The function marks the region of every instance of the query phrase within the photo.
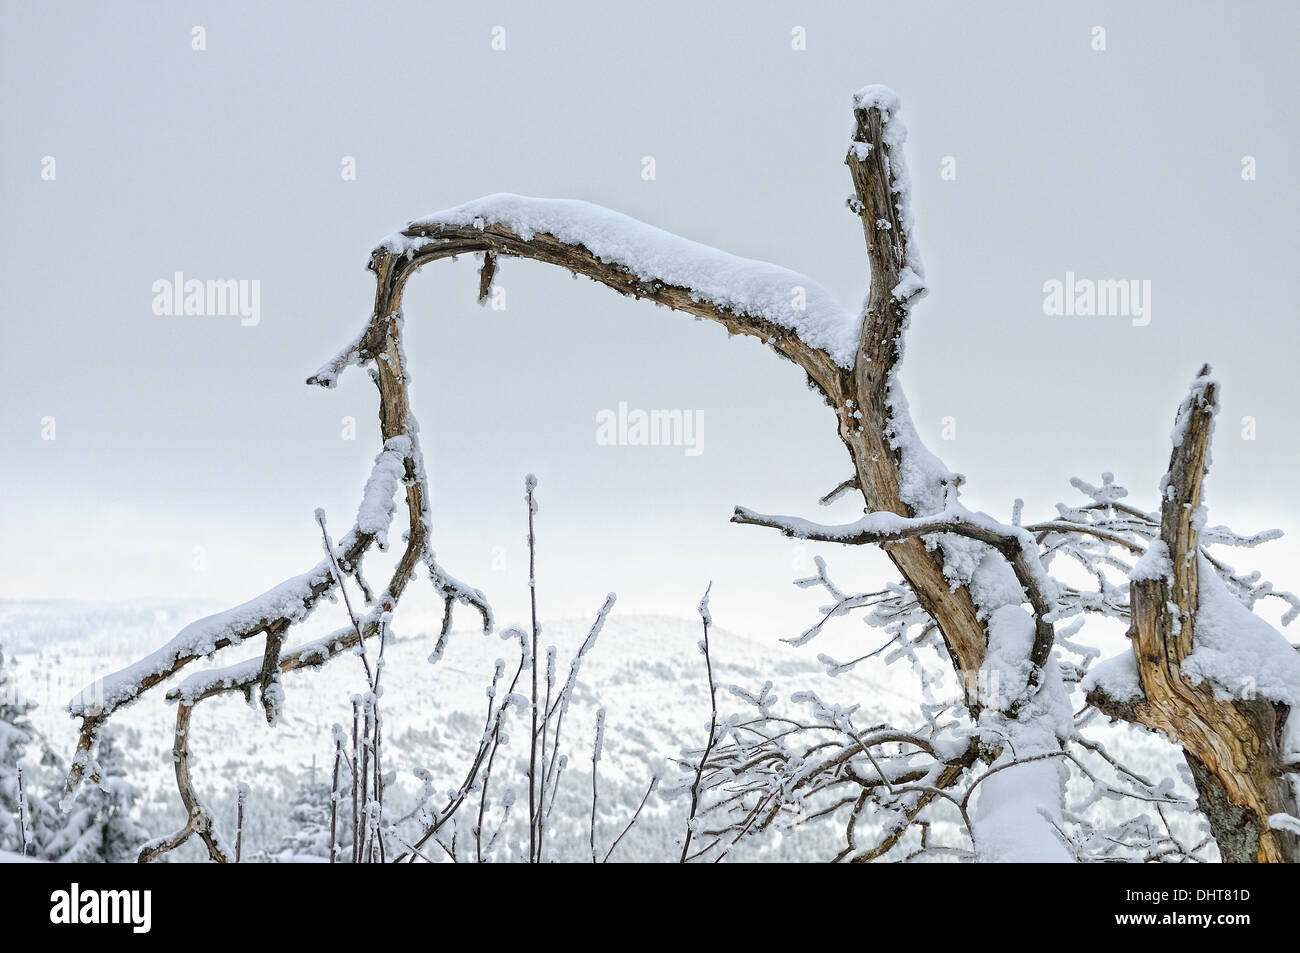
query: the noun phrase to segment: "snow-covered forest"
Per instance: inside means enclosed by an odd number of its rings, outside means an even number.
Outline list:
[[[1106,203],[1101,232],[1048,216],[1041,227],[1073,235],[1048,271],[995,265],[944,297],[954,260],[1003,258],[986,213],[964,219],[931,197],[974,176],[984,197],[1022,184],[987,171],[1012,144],[977,125],[960,154],[940,151],[947,106],[930,87],[913,103],[901,31],[886,69],[863,57],[853,86],[780,74],[788,102],[740,98],[741,115],[667,141],[729,156],[737,169],[700,169],[701,181],[744,184],[734,227],[720,215],[693,229],[688,192],[642,196],[683,153],[642,155],[630,180],[548,198],[498,191],[536,185],[526,151],[556,152],[561,166],[597,160],[562,139],[494,148],[491,186],[471,162],[429,191],[458,197],[398,228],[313,247],[303,273],[351,265],[334,251],[367,240],[366,279],[298,305],[254,279],[185,279],[180,256],[153,255],[150,322],[112,372],[148,392],[148,433],[99,424],[107,442],[135,449],[96,463],[103,501],[65,472],[83,470],[94,398],[58,401],[61,375],[95,374],[96,354],[73,342],[20,423],[65,457],[39,478],[78,506],[43,510],[35,483],[17,479],[5,505],[19,540],[59,536],[55,512],[89,525],[92,573],[75,575],[76,553],[43,543],[2,570],[16,588],[0,602],[0,857],[76,863],[810,862],[1293,863],[1300,860],[1300,676],[1293,495],[1280,485],[1295,458],[1285,437],[1256,452],[1256,428],[1288,426],[1295,378],[1261,370],[1293,363],[1295,334],[1240,288],[1280,296],[1266,268],[1195,292],[1216,333],[1180,332],[1170,283],[1130,277],[1188,242],[1143,207],[1107,259],[1094,252],[1121,213]],[[1042,196],[1069,192],[1116,142],[1076,144],[1066,157],[1027,135],[1018,154],[1041,154]],[[188,385],[169,354],[218,366],[224,388],[297,387],[277,405]],[[1082,20],[1049,27],[1094,70],[1116,33]],[[785,237],[783,183],[799,179],[848,196],[807,210]],[[801,165],[763,162],[763,144],[802,110],[814,110],[795,150]],[[781,26],[780,54],[815,59],[832,21]],[[594,412],[594,441],[540,410],[555,399],[546,380]],[[488,330],[510,292],[509,322],[531,323],[547,289],[562,297],[546,328]],[[1255,189],[1255,157],[1233,141],[1220,158],[1235,188]],[[508,21],[481,25],[486,58],[534,38]],[[225,33],[194,26],[188,52],[219,64]],[[1270,264],[1289,247],[1246,234],[1235,253]],[[286,262],[316,239],[274,222]],[[380,137],[369,162],[396,147],[366,121],[340,117],[338,128]],[[537,112],[503,97],[480,104],[507,121]],[[154,486],[157,513],[138,519],[125,499]],[[155,340],[187,320],[212,321],[199,337]],[[386,184],[375,209],[426,200]],[[196,440],[195,390],[209,421],[237,418]],[[431,101],[422,105],[452,152],[457,135]],[[657,410],[632,384],[644,374],[670,409]],[[144,229],[147,185],[123,214]],[[342,152],[340,184],[356,184],[357,156]],[[1151,89],[1142,110],[1167,109],[1169,90]],[[1241,215],[1296,238],[1254,205]],[[608,340],[589,328],[616,313],[620,329]],[[1117,18],[1128,43],[1152,25]],[[82,173],[64,159],[50,189]],[[168,589],[178,558],[194,578]],[[831,54],[836,83],[855,57]],[[600,350],[625,335],[632,353]],[[12,126],[34,122],[8,103]]]

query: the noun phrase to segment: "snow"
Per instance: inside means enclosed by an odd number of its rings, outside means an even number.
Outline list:
[[[383,449],[375,459],[373,469],[364,487],[362,500],[358,508],[356,527],[359,532],[375,536],[378,547],[382,550],[388,549],[387,530],[393,520],[396,504],[395,497],[397,489],[405,475],[405,460],[412,455],[412,441],[407,435],[398,435],[386,441]]]
[[[850,540],[865,534],[886,536],[901,535],[918,525],[930,523],[930,519],[912,519],[883,511],[871,513],[852,523],[836,525],[823,524],[793,516],[765,516],[745,507],[737,506],[736,511],[737,515],[746,519],[759,519],[777,521],[785,535],[797,538],[819,537],[832,541]]]
[[[984,542],[959,534],[961,526],[1015,542],[1023,552],[1032,555],[1025,561],[1027,573],[1046,600],[1055,602],[1059,589],[1037,556],[1037,544],[1032,534],[1020,527],[1004,524],[985,513],[968,510],[953,498],[943,510],[927,515],[904,517],[888,511],[871,512],[851,524],[827,525],[792,516],[759,514],[749,508],[737,506],[733,520],[773,524],[789,537],[840,542],[865,537],[881,540],[900,538],[925,530],[924,539],[941,538],[946,558],[945,569],[954,585],[967,583],[980,573],[992,554],[1001,560],[1001,556]],[[990,601],[977,604],[986,615],[1005,605],[1018,605],[1025,600],[1025,592],[1011,572],[1011,582],[997,570],[986,570],[981,577],[980,593]]]
[[[1270,828],[1277,830],[1286,831],[1300,836],[1300,818],[1283,813],[1277,813],[1272,815],[1268,819]]]
[[[970,575],[967,584],[973,600],[978,607],[1001,607],[1018,604],[1023,598],[1023,591],[1010,565],[1000,554],[988,547],[982,547],[982,557]]]
[[[977,856],[984,862],[1068,863],[1074,859],[1057,832],[1064,828],[1064,785],[1069,775],[1060,742],[1075,733],[1071,704],[1057,665],[1051,664],[1044,669],[1040,689],[1026,698],[1014,719],[989,707],[980,714],[979,727],[983,744],[1002,749],[989,772],[979,780],[971,820]],[[1026,642],[1032,643],[1032,621],[1022,608],[1007,605],[991,616],[989,654],[980,676],[987,686],[994,678],[1019,678],[1023,669],[1014,663],[1014,652],[1026,650]],[[1002,698],[1011,697],[1003,687]]]
[[[564,727],[570,774],[592,754],[596,709],[607,708],[600,763],[600,822],[609,839],[625,825],[655,772],[667,777],[681,744],[701,745],[709,718],[708,684],[696,648],[702,622],[690,604],[691,618],[623,617],[611,610],[597,645],[584,656]],[[351,725],[350,695],[365,684],[360,661],[346,653],[320,670],[288,672],[283,676],[289,703],[278,727],[269,729],[259,708],[250,708],[239,692],[213,698],[198,706],[191,735],[191,771],[198,791],[228,839],[233,838],[238,779],[251,783],[244,844],[246,858],[273,843],[292,805],[293,769],[316,758],[326,779],[334,753],[333,723]],[[441,621],[440,600],[424,586],[402,601],[410,630],[390,637],[385,674],[385,769],[399,773],[387,797],[404,814],[423,787],[413,770],[431,771],[438,791],[459,783],[483,730],[484,693],[504,649],[512,650],[508,672],[519,663],[519,644],[475,637],[478,620],[467,616],[441,666],[423,663]],[[915,716],[915,698],[897,676],[866,665],[831,681],[810,654],[773,639],[729,632],[720,618],[709,633],[720,708],[739,711],[745,705],[725,688],[735,684],[775,705],[774,714],[797,712],[786,700],[793,688],[812,688],[829,699],[870,699],[872,720],[902,722]],[[170,833],[185,821],[177,803],[171,752],[176,713],[158,692],[116,715],[113,723],[140,736],[128,752],[130,776],[142,786],[143,821],[152,833]],[[567,825],[554,842],[565,859],[589,859],[590,777],[580,769],[562,784],[551,823]],[[656,795],[620,852],[630,858],[675,859],[671,841],[682,832],[683,802],[661,803]],[[824,860],[843,847],[842,827],[810,824],[803,834],[764,840],[746,848],[780,860]],[[551,619],[545,639],[557,644],[565,663],[590,636],[595,607],[587,618]],[[53,705],[37,710],[37,727],[62,754],[75,747],[76,724]],[[507,778],[500,759],[509,757],[513,772],[527,760],[526,699],[523,708],[510,714],[512,742],[501,750],[493,778]],[[71,687],[106,665],[101,656],[73,655],[81,646],[73,640],[63,647],[59,669]],[[315,643],[327,640],[330,626],[348,622],[340,606],[323,608],[301,631]],[[133,625],[117,634],[115,651],[128,658],[155,637],[147,627]],[[19,674],[26,682],[50,664],[50,646],[43,659],[23,654]],[[962,837],[949,818],[938,818],[932,836],[960,843]]]
[[[596,715],[596,724],[592,758],[592,762],[599,762],[602,755],[604,737],[606,710],[602,707],[597,710]]]
[[[1176,448],[1181,446],[1192,417],[1192,411],[1194,407],[1209,408],[1212,415],[1217,409],[1209,403],[1209,388],[1218,386],[1218,382],[1208,375],[1208,366],[1205,375],[1197,377],[1190,386],[1188,394],[1180,404],[1171,433],[1171,444]]]
[[[972,818],[978,855],[983,862],[1068,863],[1074,860],[1055,834],[1051,824],[1061,825],[1062,758],[1046,758],[1042,760],[1012,766],[991,775],[980,785]]]
[[[892,296],[900,302],[925,293],[924,268],[914,236],[914,219],[912,209],[912,183],[903,153],[907,134],[905,126],[897,117],[901,104],[898,94],[887,86],[876,84],[861,88],[853,96],[854,109],[879,109],[882,121],[882,140],[888,148],[887,160],[891,191],[897,196],[895,204],[905,241],[906,259],[897,284],[892,291]],[[850,148],[855,148],[862,143],[853,143]]]
[[[1202,527],[1199,534],[1202,545],[1208,545],[1217,544],[1248,548],[1253,548],[1266,542],[1277,540],[1284,536],[1283,530],[1279,528],[1272,528],[1248,535],[1237,534],[1227,527],[1220,525]]]
[[[22,863],[40,863],[44,862],[35,858],[8,851],[0,851],[0,864],[13,863],[13,864]]]
[[[794,332],[805,344],[824,351],[843,368],[854,365],[861,319],[838,303],[825,288],[807,276],[771,263],[743,258],[673,234],[604,207],[578,200],[537,198],[499,192],[414,221],[410,227],[446,226],[483,228],[493,225],[505,226],[528,242],[537,234],[548,234],[568,244],[583,246],[602,262],[626,268],[645,281],[689,288],[695,298],[727,310],[757,317]],[[394,255],[413,254],[438,240],[395,233],[380,245]]]
[[[362,343],[369,332],[374,315],[372,314],[358,335],[309,378],[309,383],[315,383],[328,388],[336,387],[338,377],[347,366],[361,364],[360,351]]]
[[[702,745],[709,718],[708,690],[698,653],[701,619],[624,617],[613,611],[598,646],[587,655],[567,719],[570,755],[584,761],[591,755],[596,709],[608,710],[600,764],[600,825],[610,834],[621,829],[643,795],[651,775],[672,768],[665,759],[684,745]],[[238,692],[211,699],[197,710],[189,763],[197,789],[225,834],[233,835],[238,779],[251,783],[244,843],[246,858],[272,846],[287,820],[297,767],[317,759],[327,779],[334,752],[333,724],[351,724],[350,696],[365,684],[360,661],[347,653],[318,671],[285,673],[284,683],[291,702],[274,731]],[[513,650],[509,671],[518,664],[518,644],[469,637],[478,623],[467,616],[441,666],[422,664],[442,620],[441,600],[427,586],[410,590],[402,606],[411,630],[391,635],[386,656],[385,767],[398,775],[387,796],[401,813],[414,806],[424,786],[416,771],[431,772],[437,791],[458,783],[482,733],[484,694],[503,649]],[[912,725],[917,716],[917,691],[906,665],[889,668],[877,657],[831,679],[809,653],[774,639],[730,632],[720,616],[710,634],[720,712],[749,711],[758,698],[777,716],[802,714],[788,699],[796,690],[810,690],[830,703],[863,701],[862,724]],[[127,753],[129,775],[142,786],[140,821],[152,832],[173,832],[185,819],[177,805],[171,753],[175,714],[160,693],[152,693],[113,720],[134,739]],[[155,624],[126,609],[96,610],[76,616],[112,634],[114,658],[108,660],[69,631],[65,639],[45,645],[43,657],[22,653],[16,663],[19,682],[33,684],[53,671],[59,701],[96,673],[157,643]],[[1179,751],[1158,736],[1123,725],[1096,723],[1088,734],[1136,769],[1155,778],[1179,775]],[[824,860],[843,847],[842,826],[811,824],[756,842],[736,857],[783,860]],[[625,848],[626,858],[670,859],[685,807],[654,796]],[[577,845],[564,859],[589,859],[590,777],[581,772],[563,784],[552,821],[565,814],[578,833],[554,840]],[[75,746],[77,726],[53,704],[36,709],[34,725],[62,753]],[[552,619],[547,636],[567,659],[590,634],[592,618]],[[940,800],[931,809],[931,842],[966,847],[961,819]],[[932,740],[942,757],[959,756],[969,742],[969,722],[940,718]],[[348,621],[338,605],[293,630],[306,639],[323,642],[333,628]],[[1131,802],[1107,800],[1088,810],[1116,824],[1131,816]],[[923,690],[941,705],[960,696],[960,684],[951,675]],[[512,720],[512,741],[501,757],[527,759],[526,732]],[[64,627],[67,608],[52,604],[41,617]],[[25,615],[24,632],[62,631]],[[983,846],[1013,845],[985,827]],[[848,630],[824,635],[856,646],[860,637]],[[194,615],[194,605],[169,607],[169,616]],[[203,856],[200,844],[182,849],[188,860]],[[1195,844],[1204,833],[1196,826],[1181,831]],[[1175,825],[1193,824],[1195,815],[1170,816]],[[983,788],[1003,777],[1001,772],[976,788],[975,806]],[[885,817],[867,819],[873,832]],[[1300,735],[1293,733],[1291,748],[1300,750]]]
[[[1129,650],[1118,655],[1095,663],[1082,680],[1081,688],[1086,693],[1098,688],[1106,695],[1120,702],[1133,701],[1142,697],[1143,693],[1133,651]]]
[[[255,656],[225,667],[206,670],[187,677],[166,696],[173,700],[179,699],[186,704],[193,704],[197,699],[211,691],[248,683],[260,674],[263,663],[263,656]],[[337,646],[342,640],[355,635],[355,630],[348,626],[322,638],[305,643],[294,650],[308,663],[322,663],[331,657],[331,646]],[[364,626],[369,622],[368,617],[360,623]]]
[[[958,506],[928,516],[906,517],[887,511],[872,512],[851,523],[835,525],[823,524],[797,517],[781,515],[762,515],[746,507],[736,506],[736,515],[748,520],[765,520],[779,523],[783,534],[796,538],[824,537],[831,541],[849,540],[862,536],[900,537],[913,532],[920,528],[934,527],[937,533],[945,527],[966,524],[983,528],[992,532],[1012,534],[1017,528],[1004,526],[984,514],[973,512]],[[1030,536],[1021,529],[1023,535]]]
[[[1182,672],[1194,682],[1208,681],[1219,699],[1241,698],[1259,694],[1274,702],[1295,706],[1300,704],[1300,654],[1286,638],[1229,592],[1220,576],[1203,554],[1199,556],[1199,601],[1195,619],[1193,650],[1183,661]],[[1093,665],[1080,685],[1085,692],[1098,688],[1118,701],[1131,701],[1143,695],[1135,660],[1131,650]],[[1129,576],[1134,580],[1164,578],[1172,571],[1167,548],[1160,540],[1154,541]]]
[[[136,662],[88,686],[68,703],[68,710],[73,716],[91,715],[114,710],[132,699],[141,683],[170,669],[183,658],[209,656],[220,647],[241,643],[241,635],[279,617],[301,620],[310,613],[304,604],[310,599],[314,587],[328,582],[331,578],[328,561],[323,561],[310,572],[286,580],[254,599],[228,610],[198,620],[184,627],[170,642]]]
[[[1253,613],[1229,592],[1207,559],[1202,554],[1199,564],[1199,601],[1195,622],[1192,653],[1183,661],[1182,672],[1194,681],[1208,680],[1219,698],[1242,697],[1243,693],[1257,693],[1273,701],[1294,707],[1300,704],[1300,656],[1295,647],[1266,621]]]
[[[1023,698],[1029,690],[1029,683],[1034,667],[1030,659],[1035,636],[1035,624],[1032,615],[1019,605],[1007,604],[999,607],[990,614],[987,625],[988,635],[988,646],[984,663],[981,670],[981,687],[992,707],[1003,708],[1012,700]]]
[[[900,100],[897,93],[887,86],[882,84],[873,84],[861,88],[853,94],[853,104],[856,109],[862,109],[877,108],[886,113],[892,113],[900,108]]]
[[[1037,691],[1030,681],[1035,669],[1028,657],[1035,638],[1033,615],[1019,605],[1006,604],[990,612],[987,627],[990,641],[980,675],[981,695],[987,706],[980,714],[979,725],[982,743],[991,748],[1001,748],[1001,753],[979,785],[971,820],[977,855],[984,862],[1071,862],[1073,858],[1056,832],[1064,827],[1064,784],[1068,775],[1060,744],[1075,733],[1070,697],[1061,678],[1059,665],[1052,661],[1041,672]],[[1014,719],[1004,713],[1017,707]]]
[[[252,600],[235,607],[198,620],[184,627],[171,641],[144,658],[84,688],[67,706],[74,717],[110,712],[131,701],[145,680],[162,675],[186,658],[208,656],[224,646],[241,644],[244,633],[254,632],[279,617],[298,623],[310,615],[318,592],[333,586],[332,559],[328,556],[307,573],[290,578]],[[387,440],[365,485],[354,528],[335,546],[333,558],[340,558],[355,542],[358,534],[373,534],[382,549],[386,544],[386,534],[395,510],[393,496],[404,475],[404,461],[413,451],[413,438],[401,434]]]
[[[926,447],[916,430],[910,415],[909,405],[895,372],[890,382],[887,396],[889,411],[888,432],[891,448],[899,452],[900,497],[918,516],[936,512],[944,508],[947,500],[947,488],[955,483],[955,475]]]
[[[1173,566],[1167,544],[1162,540],[1152,540],[1147,550],[1135,564],[1128,575],[1131,582],[1165,580],[1172,584]]]

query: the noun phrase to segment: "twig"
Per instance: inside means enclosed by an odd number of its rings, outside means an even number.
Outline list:
[[[598,793],[598,763],[601,757],[605,722],[605,708],[599,708],[596,715],[595,739],[593,744],[592,763],[592,801],[589,842],[592,862],[597,863],[597,853],[595,841]]]
[[[359,708],[360,700],[356,695],[352,697],[352,713],[351,753],[352,821],[353,836],[352,851],[352,863],[358,863],[360,859],[359,852],[361,844],[360,823],[359,788],[360,780],[357,768],[360,762],[359,742],[358,737]]]
[[[536,597],[534,517],[536,512],[534,493],[537,482],[535,475],[528,474],[526,478],[526,501],[528,505],[529,589],[532,634],[530,651],[531,679],[530,709],[531,715],[530,749],[528,774],[529,788],[529,861],[534,864],[541,859],[537,856],[538,820],[540,813],[536,790],[538,733],[538,696],[537,651],[539,635],[537,617]]]
[[[653,776],[646,792],[629,822],[623,830],[613,842],[603,859],[602,863],[608,862],[625,835],[631,830],[639,817],[649,798],[656,788],[659,780],[657,776]]]
[[[717,725],[717,710],[716,689],[711,662],[708,633],[711,620],[708,605],[712,582],[710,582],[698,608],[702,620],[703,636],[701,647],[704,655],[710,695],[711,713],[709,736],[698,765],[694,781],[691,788],[691,802],[690,813],[687,820],[687,829],[679,862],[686,863],[698,811],[700,786],[703,773],[716,739]]]
[[[335,746],[335,756],[333,766],[330,803],[330,822],[329,863],[333,865],[336,861],[338,805],[340,795],[339,786],[340,765],[343,758],[343,745],[344,741],[342,729],[336,722],[332,727]]]
[[[237,809],[235,855],[235,863],[240,863],[242,856],[243,833],[245,806],[249,791],[248,784],[240,782],[237,787]]]
[[[25,856],[28,852],[26,799],[23,784],[23,768],[19,764],[16,768],[17,776],[17,789],[20,825],[20,853]]]

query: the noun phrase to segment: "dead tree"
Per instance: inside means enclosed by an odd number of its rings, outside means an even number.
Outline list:
[[[382,448],[353,528],[313,570],[232,611],[193,624],[167,646],[72,703],[83,729],[67,787],[69,796],[93,764],[94,739],[106,718],[197,658],[264,634],[262,658],[188,680],[170,692],[178,703],[176,775],[190,821],[179,840],[198,832],[215,860],[226,857],[187,775],[185,742],[194,705],[217,693],[258,690],[270,721],[278,711],[280,673],[324,662],[376,633],[420,563],[447,602],[446,636],[453,602],[473,605],[492,624],[483,594],[452,578],[433,560],[427,482],[407,390],[402,338],[402,296],[409,277],[430,262],[471,254],[481,257],[480,298],[488,295],[501,258],[523,258],[558,266],[624,294],[717,322],[731,333],[756,337],[799,366],[832,411],[853,472],[831,495],[857,490],[869,515],[849,526],[826,526],[737,508],[732,521],[776,528],[793,537],[884,548],[907,588],[890,596],[896,616],[938,638],[960,683],[971,729],[956,747],[912,731],[858,732],[837,708],[822,706],[830,729],[847,737],[823,775],[838,785],[866,758],[870,769],[852,776],[863,792],[851,798],[847,859],[871,859],[890,851],[936,798],[965,808],[976,785],[1042,783],[1060,789],[1043,765],[1071,758],[1072,722],[1060,720],[1061,682],[1049,658],[1057,641],[1055,621],[1078,610],[1125,614],[1125,597],[1103,584],[1100,600],[1060,584],[1046,572],[1053,554],[1086,555],[1088,541],[1139,555],[1157,534],[1175,567],[1172,578],[1134,581],[1131,613],[1144,698],[1119,702],[1097,687],[1089,699],[1104,712],[1163,732],[1184,748],[1225,859],[1295,860],[1298,840],[1278,818],[1296,814],[1278,739],[1288,708],[1277,700],[1220,702],[1178,670],[1193,643],[1197,605],[1197,502],[1213,391],[1207,384],[1186,413],[1189,436],[1175,451],[1159,528],[1141,510],[1117,511],[1111,499],[1033,526],[1007,525],[958,503],[960,480],[924,448],[912,424],[897,376],[904,332],[926,284],[913,232],[898,99],[885,87],[866,87],[853,97],[855,125],[845,158],[855,190],[847,205],[863,224],[871,292],[860,314],[844,310],[815,281],[789,270],[728,255],[588,204],[498,194],[413,223],[375,248],[369,263],[377,284],[372,314],[358,337],[307,381],[330,388],[348,365],[367,366],[379,390]],[[281,652],[286,631],[340,583],[345,574],[366,592],[371,610],[357,625],[294,652]],[[397,487],[405,487],[409,528],[405,549],[386,588],[372,596],[361,575],[362,560],[373,544],[384,547]],[[871,798],[886,798],[897,819],[871,847],[855,847],[854,824]],[[1005,677],[1004,691],[986,691],[991,676]],[[1059,830],[1058,818],[1026,818]],[[950,793],[964,778],[968,788],[961,799]],[[724,746],[706,759],[735,756]],[[909,763],[897,772],[881,759]],[[912,753],[884,755],[890,745]],[[1017,856],[1013,842],[1001,856]]]
[[[1300,860],[1297,833],[1272,826],[1270,819],[1297,815],[1295,787],[1287,774],[1300,766],[1284,764],[1283,732],[1290,706],[1257,693],[1250,685],[1236,697],[1223,697],[1223,693],[1205,679],[1189,677],[1182,667],[1194,651],[1202,572],[1214,573],[1201,551],[1199,536],[1205,519],[1201,499],[1219,390],[1206,366],[1178,412],[1175,427],[1175,444],[1161,490],[1159,534],[1146,553],[1147,566],[1131,575],[1131,627],[1128,633],[1142,693],[1118,698],[1096,683],[1087,696],[1088,702],[1108,715],[1164,734],[1180,747],[1193,776],[1202,808],[1224,859],[1230,862],[1295,862]]]

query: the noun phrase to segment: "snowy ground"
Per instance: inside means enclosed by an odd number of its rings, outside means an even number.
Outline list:
[[[707,732],[708,702],[698,618],[621,617],[616,606],[593,652],[587,656],[564,734],[570,760],[552,822],[554,859],[581,859],[586,851],[591,791],[590,755],[596,708],[607,708],[605,751],[600,767],[600,836],[607,844],[634,810],[652,775],[672,776],[667,759],[685,747],[701,745]],[[285,714],[275,729],[267,726],[260,706],[247,706],[239,696],[212,699],[196,709],[192,766],[198,788],[228,834],[232,833],[236,784],[251,786],[245,836],[249,854],[272,844],[286,830],[296,782],[315,760],[319,777],[330,770],[332,722],[350,722],[350,697],[366,686],[360,660],[347,655],[317,671],[287,675]],[[425,767],[440,791],[456,786],[481,731],[486,704],[485,688],[497,658],[505,659],[510,673],[518,663],[517,645],[477,631],[456,631],[441,663],[429,664],[431,613],[406,613],[404,605],[388,648],[385,676],[385,767],[397,775],[390,806],[409,807],[422,786],[412,772]],[[209,607],[179,604],[135,606],[57,602],[0,603],[0,637],[20,691],[40,705],[33,720],[54,752],[65,760],[73,749],[76,723],[62,711],[63,703],[86,684],[157,647]],[[832,680],[816,659],[818,646],[795,649],[779,642],[762,643],[725,629],[720,620],[711,637],[718,682],[754,689],[770,678],[780,699],[810,689],[829,701],[863,705],[863,724],[888,721],[907,726],[916,722],[917,681],[906,667],[861,666]],[[144,700],[113,718],[123,731],[132,780],[141,788],[140,819],[155,836],[177,829],[181,819],[169,760],[174,711],[157,689]],[[643,822],[620,848],[622,859],[671,859],[686,809],[685,802],[654,797]],[[839,826],[825,822],[755,844],[741,856],[786,860],[825,860],[843,845]],[[1124,753],[1136,766],[1160,776],[1176,774],[1179,761],[1169,746],[1130,729],[1101,727],[1089,733]],[[574,619],[543,627],[542,645],[558,645],[561,679],[591,620]],[[963,847],[963,834],[954,826],[939,825],[931,834]],[[872,648],[880,636],[856,622],[846,631]],[[218,657],[225,664],[258,651],[251,645]],[[526,801],[526,783],[518,772],[512,785]],[[327,606],[321,632],[338,623]],[[741,706],[722,694],[724,714]],[[302,639],[319,633],[306,627]]]

